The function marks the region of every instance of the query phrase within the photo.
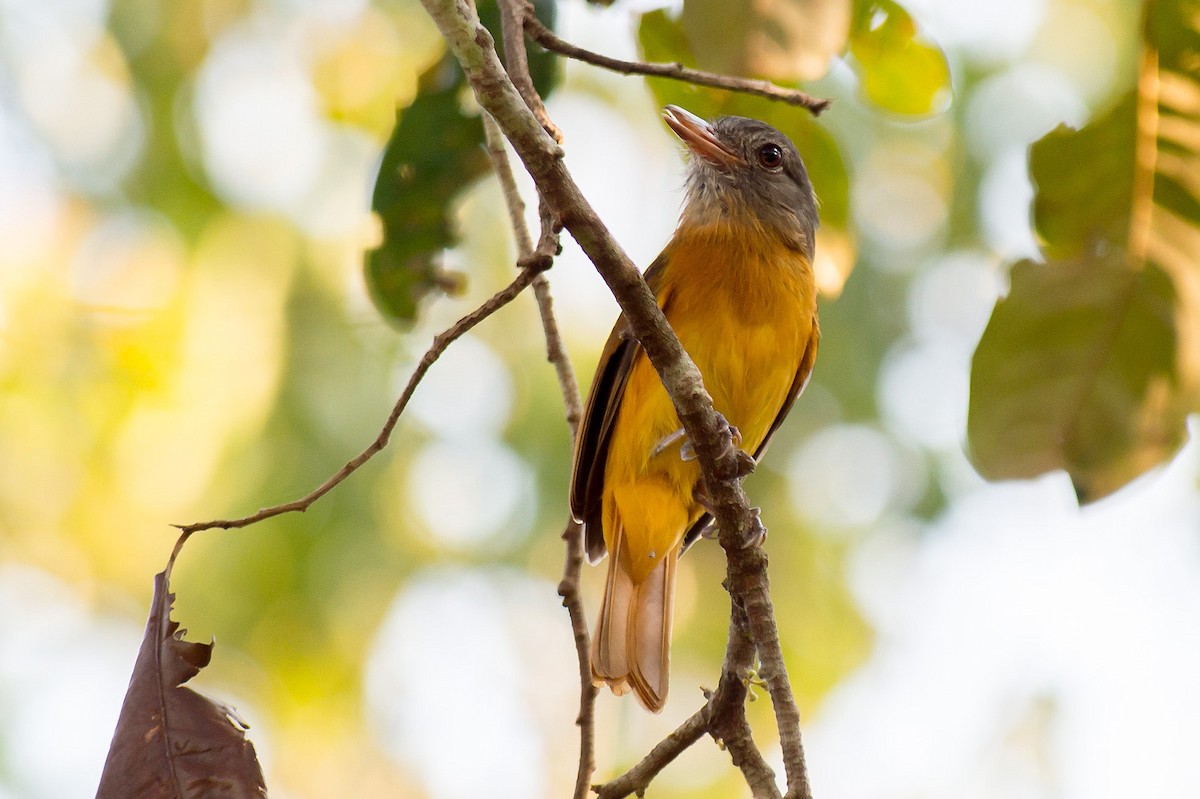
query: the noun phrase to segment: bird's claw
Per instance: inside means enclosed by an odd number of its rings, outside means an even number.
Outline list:
[[[740,451],[742,440],[742,436],[739,429],[736,426],[730,425],[726,422],[731,438],[730,446],[736,451]]]
[[[765,543],[767,536],[767,528],[762,524],[761,517],[761,508],[757,507],[750,507],[751,518],[751,522],[747,532],[747,537],[743,548],[750,549],[760,546]]]

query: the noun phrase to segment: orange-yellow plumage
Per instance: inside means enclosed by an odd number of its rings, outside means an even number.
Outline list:
[[[657,712],[666,699],[676,563],[688,534],[706,512],[698,497],[702,479],[697,461],[681,458],[680,422],[656,372],[619,322],[601,360],[576,449],[572,494],[572,511],[586,525],[589,555],[610,554],[607,582],[593,644],[592,675],[621,694],[632,688],[644,706]],[[793,226],[785,206],[778,224],[768,219],[775,211],[757,208],[755,196],[743,197],[737,183],[722,196],[711,186],[693,186],[678,230],[646,276],[664,314],[701,373],[715,407],[741,433],[740,447],[757,457],[805,383],[814,362],[817,341],[816,294],[811,261],[815,206],[797,153],[799,198]],[[698,146],[685,129],[680,135],[705,159],[728,157],[731,168],[748,162],[732,152],[745,135],[753,147],[762,128],[777,138],[779,132],[752,120],[734,120],[732,143],[720,142],[711,126]],[[770,184],[763,196],[771,200]]]
[[[742,434],[741,448],[756,453],[789,394],[813,330],[816,302],[811,267],[800,254],[774,242],[744,236],[734,226],[722,225],[700,230],[682,229],[665,251],[658,300],[677,335],[699,369],[716,408]],[[612,433],[604,479],[607,489],[605,514],[624,519],[624,545],[634,582],[644,580],[657,558],[680,546],[686,530],[704,511],[693,495],[700,478],[698,462],[680,459],[678,445],[650,457],[657,444],[681,426],[660,379],[644,354],[635,359]],[[608,537],[611,526],[605,525],[609,552],[617,551]]]

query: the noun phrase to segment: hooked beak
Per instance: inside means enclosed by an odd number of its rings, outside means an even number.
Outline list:
[[[695,155],[703,158],[711,164],[720,168],[728,168],[744,162],[740,155],[718,139],[711,125],[703,119],[675,105],[668,105],[663,111],[663,117],[667,124]]]

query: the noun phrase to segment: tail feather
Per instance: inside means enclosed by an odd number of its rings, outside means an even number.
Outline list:
[[[613,550],[610,554],[604,594],[592,644],[591,662],[593,678],[597,683],[604,682],[618,695],[627,693],[629,689],[626,678],[629,672],[627,653],[627,625],[630,618],[631,604],[635,594],[635,588],[627,571],[619,566],[622,532],[618,531]]]
[[[669,552],[643,582],[635,584],[622,563],[622,531],[618,530],[611,551],[605,592],[596,628],[591,656],[593,677],[597,684],[606,683],[616,694],[625,694],[632,688],[642,705],[652,712],[661,712],[667,696],[669,681],[670,643],[672,624],[675,575],[679,550]]]
[[[679,550],[673,550],[667,554],[646,580],[636,587],[628,629],[628,647],[631,652],[629,678],[634,691],[643,705],[653,712],[661,711],[667,698],[669,683],[670,647],[672,627],[675,573]]]

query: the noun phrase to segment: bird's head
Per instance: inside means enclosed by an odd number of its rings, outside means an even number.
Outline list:
[[[665,121],[687,146],[693,155],[687,176],[687,196],[680,224],[710,225],[715,223],[746,224],[760,228],[761,233],[778,235],[787,245],[799,250],[811,260],[818,221],[817,203],[805,166],[797,149],[788,137],[764,122],[746,117],[724,116],[711,123],[677,106],[665,107],[663,114]]]

